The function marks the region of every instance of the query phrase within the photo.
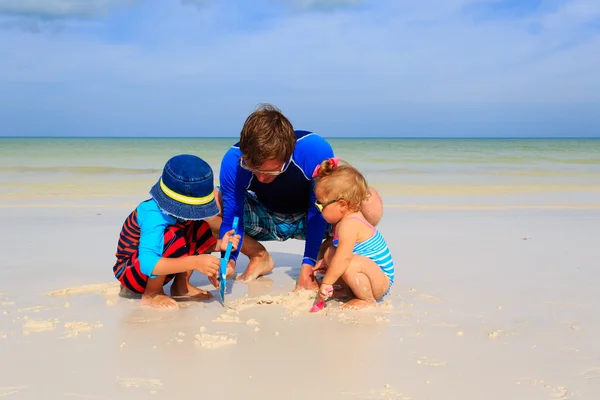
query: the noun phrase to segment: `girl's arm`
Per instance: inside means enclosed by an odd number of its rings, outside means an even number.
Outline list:
[[[346,271],[353,256],[353,249],[358,237],[359,222],[351,219],[337,224],[338,245],[326,272],[322,282],[323,285],[333,285],[344,273]]]

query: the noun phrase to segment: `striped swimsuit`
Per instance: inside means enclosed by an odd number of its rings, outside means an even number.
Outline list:
[[[368,258],[375,262],[388,277],[390,282],[390,285],[384,296],[388,294],[394,281],[395,275],[394,263],[388,246],[385,240],[378,230],[362,218],[351,216],[351,218],[358,220],[364,223],[368,226],[373,229],[373,235],[368,239],[362,242],[359,242],[354,245],[353,252],[354,254],[363,256]],[[338,238],[336,233],[332,243],[336,248],[338,245]]]

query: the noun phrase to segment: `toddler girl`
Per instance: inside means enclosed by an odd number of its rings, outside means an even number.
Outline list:
[[[362,202],[368,198],[369,194],[367,182],[361,173],[354,167],[336,158],[331,158],[321,163],[314,171],[315,185],[316,205],[325,220],[334,225],[334,236],[332,244],[326,251],[322,260],[315,267],[315,271],[325,273],[319,289],[319,299],[326,300],[331,294],[333,286],[340,278],[352,291],[355,297],[341,307],[357,309],[376,305],[376,301],[387,295],[394,281],[394,265],[391,254],[385,240],[378,230],[366,221],[360,210]]]

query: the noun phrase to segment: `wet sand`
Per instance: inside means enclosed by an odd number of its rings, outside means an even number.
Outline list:
[[[342,311],[334,300],[318,315],[307,312],[314,301],[312,293],[291,293],[301,260],[302,242],[269,243],[277,266],[273,273],[249,284],[229,281],[226,308],[205,277],[194,275],[193,282],[216,295],[210,302],[180,303],[180,310],[158,311],[140,305],[138,300],[121,298],[111,269],[120,225],[131,209],[127,206],[99,207],[82,202],[78,207],[1,206],[0,321],[0,353],[2,357],[0,397],[20,399],[48,398],[113,399],[212,397],[219,398],[304,399],[308,397],[336,399],[594,399],[600,389],[600,319],[596,310],[600,300],[598,228],[600,224],[600,211],[593,207],[417,208],[395,206],[390,201],[380,228],[394,253],[397,280],[390,295],[373,310]],[[242,272],[248,259],[241,257],[238,273]]]

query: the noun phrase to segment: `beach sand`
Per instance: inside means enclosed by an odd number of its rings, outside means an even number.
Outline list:
[[[600,304],[599,239],[600,210],[592,207],[521,208],[441,207],[414,208],[395,205],[391,200],[380,227],[394,254],[397,280],[390,295],[373,310],[343,311],[334,300],[318,315],[307,312],[315,300],[311,292],[292,293],[304,243],[299,241],[268,244],[277,265],[273,273],[249,284],[229,281],[226,308],[203,276],[195,275],[192,281],[216,295],[212,302],[181,304],[180,310],[160,311],[141,306],[138,300],[121,298],[111,270],[119,228],[135,202],[105,207],[90,203],[71,208],[16,205],[1,207],[0,322],[0,397],[19,399],[159,399],[204,398],[309,399],[595,399],[600,389],[600,320],[596,307]],[[241,256],[238,274],[248,261]]]

